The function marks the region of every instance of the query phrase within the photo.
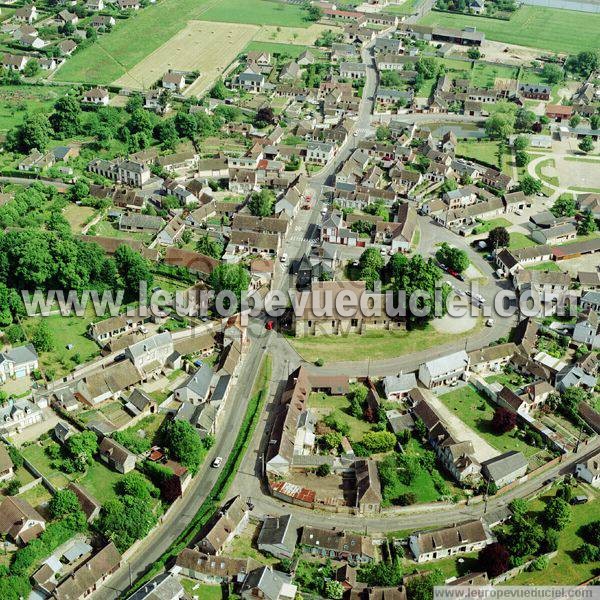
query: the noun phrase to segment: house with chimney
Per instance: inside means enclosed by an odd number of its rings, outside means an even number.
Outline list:
[[[114,440],[108,437],[104,437],[100,443],[98,453],[101,460],[114,470],[124,474],[133,470],[136,465],[136,455],[131,452],[121,444]]]
[[[217,556],[206,554],[190,548],[185,548],[178,556],[171,570],[175,574],[191,578],[210,585],[216,585],[226,583],[232,583],[237,586],[242,582],[251,571],[260,567],[260,563],[251,558],[232,558],[224,556]]]
[[[373,562],[376,558],[375,548],[370,537],[347,532],[336,528],[328,529],[304,526],[301,531],[299,544],[304,552],[316,557],[329,558],[333,560],[340,560],[357,563],[366,563]]]
[[[262,552],[268,553],[280,559],[291,559],[295,551],[297,540],[297,530],[293,523],[292,514],[277,516],[266,516],[263,521],[258,537],[257,542],[258,549]]]
[[[195,545],[198,551],[211,555],[220,555],[227,544],[247,526],[249,519],[249,510],[245,500],[240,496],[235,496],[219,509],[213,517],[207,524],[202,531],[198,540]]]
[[[495,540],[490,530],[483,520],[474,520],[460,524],[431,531],[417,532],[412,534],[409,539],[409,547],[415,559],[418,563],[449,557],[454,555],[479,551]]]
[[[103,582],[111,576],[121,565],[122,556],[112,541],[100,550],[95,552],[56,587],[51,596],[52,600],[82,600],[98,590]]]
[[[271,566],[261,566],[248,574],[244,580],[240,589],[241,600],[294,600],[297,596],[297,586],[291,583],[291,576],[282,572],[273,570]]]
[[[25,545],[32,540],[37,538],[46,528],[46,521],[35,509],[25,501],[17,497],[8,496],[0,504],[0,534],[11,540],[19,545]]]

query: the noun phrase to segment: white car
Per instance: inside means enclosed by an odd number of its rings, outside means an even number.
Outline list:
[[[495,322],[493,318],[489,318],[488,320],[487,318],[486,325],[488,327],[493,327]]]
[[[281,263],[286,263],[287,261],[287,254],[285,253],[281,255],[280,260]]]
[[[221,464],[223,460],[223,458],[219,456],[218,455],[213,461],[211,465],[214,468],[218,468]]]

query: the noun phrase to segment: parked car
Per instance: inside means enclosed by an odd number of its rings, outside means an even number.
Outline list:
[[[211,465],[214,468],[218,468],[221,464],[223,460],[223,458],[219,456],[217,456],[213,461]]]
[[[576,496],[571,499],[571,504],[574,505],[584,504],[588,502],[588,497],[584,495],[578,495],[580,496]]]

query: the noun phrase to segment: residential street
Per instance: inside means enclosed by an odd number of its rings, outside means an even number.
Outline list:
[[[183,531],[194,516],[215,483],[219,474],[219,469],[214,469],[210,466],[214,457],[221,456],[225,458],[229,456],[243,420],[247,400],[250,396],[263,357],[273,336],[264,336],[263,340],[253,342],[246,357],[235,388],[226,405],[226,422],[216,440],[215,446],[211,450],[197,474],[181,499],[176,510],[172,510],[154,531],[144,539],[129,560],[123,560],[121,567],[110,579],[91,596],[95,600],[111,600],[117,598],[129,588],[130,582],[135,580],[168,549],[171,544]]]

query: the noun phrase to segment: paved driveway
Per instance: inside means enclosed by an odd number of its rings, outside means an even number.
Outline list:
[[[452,411],[434,394],[426,390],[422,390],[425,394],[429,403],[445,423],[448,429],[456,441],[464,441],[468,440],[472,442],[475,452],[475,457],[481,462],[489,459],[498,456],[500,453],[469,427]]]

